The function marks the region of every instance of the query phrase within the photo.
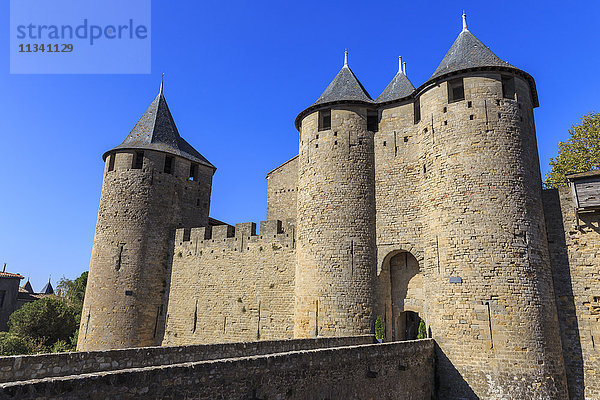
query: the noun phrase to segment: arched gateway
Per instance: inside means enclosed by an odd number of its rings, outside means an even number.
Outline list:
[[[418,261],[411,253],[400,250],[396,250],[389,253],[385,258],[379,275],[380,301],[385,311],[384,320],[387,340],[412,340],[417,338],[418,327],[421,319],[425,319],[423,313],[424,309],[423,286],[423,280]]]

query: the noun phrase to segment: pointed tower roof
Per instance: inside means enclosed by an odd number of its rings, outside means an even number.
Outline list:
[[[321,95],[312,105],[304,110],[296,117],[295,126],[299,131],[302,118],[322,105],[330,103],[362,103],[375,104],[371,97],[351,70],[348,65],[348,52],[345,50],[345,58],[343,67]]]
[[[48,283],[46,284],[40,293],[43,294],[54,294],[54,291],[49,279]]]
[[[24,290],[29,293],[34,293],[33,289],[28,279],[24,286],[23,287]]]
[[[462,20],[463,18],[463,29],[439,65],[430,79],[434,78],[464,69],[484,67],[507,67],[514,68],[513,66],[499,58],[467,29],[466,16],[463,11]]]
[[[313,105],[317,105],[327,103],[341,101],[350,101],[373,102],[370,96],[348,66],[348,53],[346,50],[344,66]]]
[[[190,160],[216,169],[213,165],[180,136],[163,94],[163,84],[161,80],[161,85],[159,93],[122,143],[118,146],[104,153],[103,158],[105,160],[110,152],[123,149],[144,149],[160,151],[176,155]]]
[[[531,93],[532,104],[535,108],[539,105],[536,86],[533,78],[527,73],[502,60],[498,57],[467,29],[466,15],[463,11],[462,20],[462,30],[461,32],[428,81],[421,85],[419,89],[426,87],[438,78],[444,78],[459,71],[472,70],[498,70],[511,72],[521,76],[528,81]]]
[[[402,68],[402,60],[399,56],[399,68],[398,72],[391,81],[381,94],[377,97],[376,102],[384,102],[396,100],[407,96],[411,94],[415,89],[411,82],[410,82]]]

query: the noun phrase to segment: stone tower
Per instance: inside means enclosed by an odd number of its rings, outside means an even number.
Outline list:
[[[168,269],[170,265],[170,243],[176,227],[207,226],[212,180],[216,168],[180,137],[164,97],[161,83],[160,92],[122,144],[103,154],[105,165],[103,184],[77,349],[83,351],[159,345],[163,333]]]
[[[376,254],[375,239],[374,157],[372,123],[377,117],[376,106],[348,66],[346,58],[343,68],[315,103],[298,115],[296,125],[300,132],[300,144],[298,166],[297,233],[297,265],[295,279],[295,299],[294,337],[337,336],[367,333],[371,332],[373,293],[372,285]]]
[[[464,14],[462,31],[430,79],[414,92],[415,111],[419,107],[419,118],[415,118],[414,135],[421,139],[420,193],[422,232],[425,316],[438,346],[439,392],[443,398],[516,398],[563,399],[567,397],[565,378],[541,197],[541,182],[534,123],[533,108],[539,106],[533,77],[501,60],[468,31]]]

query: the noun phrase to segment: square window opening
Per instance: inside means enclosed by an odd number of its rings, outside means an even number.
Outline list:
[[[163,172],[168,174],[172,174],[174,157],[170,156],[166,156],[165,159],[164,168]]]
[[[198,164],[194,163],[191,163],[190,167],[189,178],[190,181],[197,181],[198,177]]]
[[[465,99],[464,91],[464,85],[463,78],[460,78],[448,81],[448,102],[450,103],[460,101]]]
[[[515,97],[515,86],[514,77],[510,76],[507,76],[503,75],[502,78],[502,86],[503,98],[512,99],[516,98]]]
[[[414,112],[414,124],[417,124],[421,119],[421,115],[420,100],[418,97],[413,104]]]
[[[318,129],[319,131],[332,129],[331,128],[331,110],[320,110],[318,116],[319,120]]]
[[[378,131],[379,119],[378,112],[376,111],[368,110],[367,113],[367,130],[372,132],[376,132]]]
[[[109,160],[108,171],[112,171],[114,170],[115,162],[115,154],[111,154],[109,157]]]
[[[132,169],[142,169],[143,165],[144,152],[136,152],[133,158]]]

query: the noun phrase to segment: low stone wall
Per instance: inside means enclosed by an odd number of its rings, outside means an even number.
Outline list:
[[[122,370],[74,376],[0,384],[0,399],[28,399],[41,398],[64,399],[183,399],[355,399],[431,399],[434,391],[434,342],[430,339],[299,351],[275,354]]]
[[[0,357],[0,382],[9,382],[50,377],[55,377],[96,372],[164,365],[248,356],[331,347],[357,345],[373,343],[374,338],[368,334],[363,336],[265,341],[202,345],[155,347],[137,348],[101,351],[59,353],[21,356]]]

